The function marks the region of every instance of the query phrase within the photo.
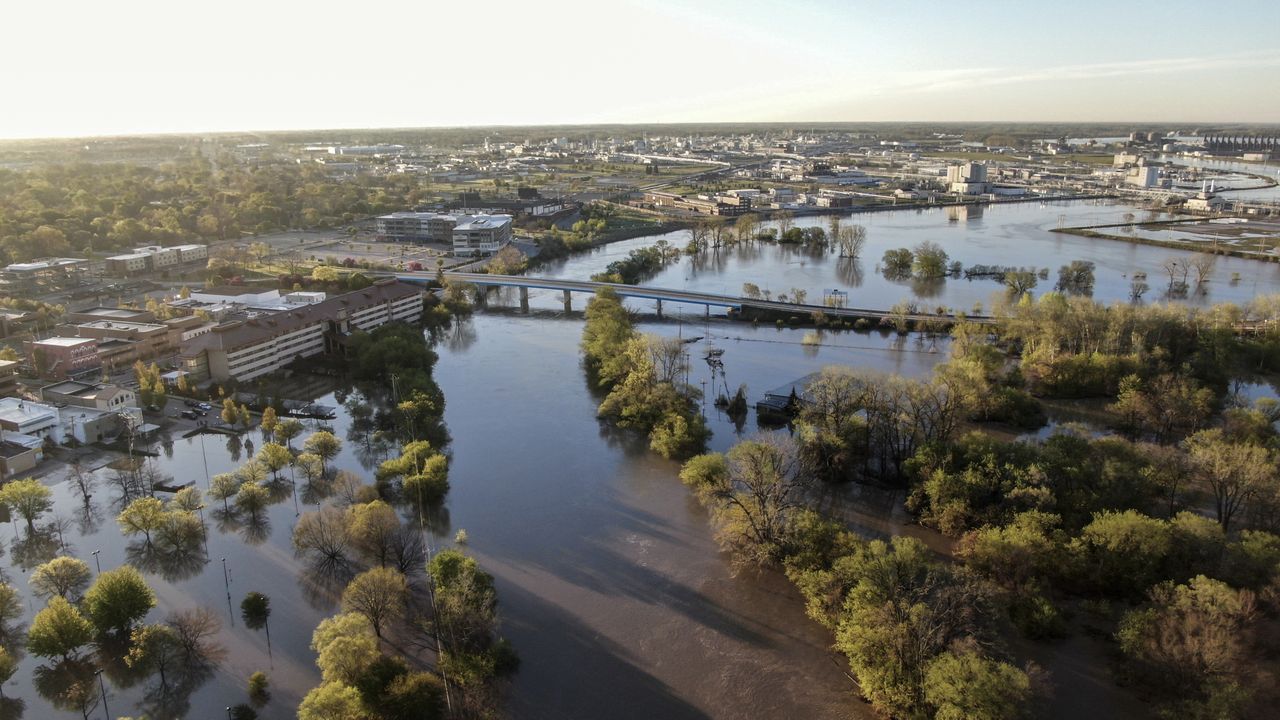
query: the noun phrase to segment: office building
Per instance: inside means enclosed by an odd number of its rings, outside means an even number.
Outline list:
[[[41,340],[31,341],[26,344],[30,361],[38,376],[48,379],[62,379],[97,370],[102,366],[98,353],[98,341],[90,337],[52,337]]]
[[[503,246],[509,243],[512,237],[512,217],[505,215],[473,215],[459,217],[458,224],[454,227],[452,237],[454,254],[458,256],[485,256],[494,254]]]

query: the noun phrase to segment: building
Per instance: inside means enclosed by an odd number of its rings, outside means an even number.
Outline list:
[[[0,396],[7,396],[13,394],[16,388],[17,383],[16,376],[18,371],[19,361],[0,360]]]
[[[507,215],[474,215],[472,216],[460,216],[452,234],[454,255],[471,256],[492,255],[512,240],[512,217]]]
[[[376,232],[380,239],[389,241],[417,243],[428,242],[448,244],[453,242],[453,230],[460,220],[457,215],[423,212],[409,212],[405,211],[382,216],[376,218]]]
[[[947,184],[950,192],[968,195],[977,195],[986,193],[989,188],[987,181],[987,165],[971,162],[958,165],[952,165],[947,168]]]
[[[28,472],[34,469],[44,458],[43,449],[45,444],[41,438],[21,433],[9,432],[0,429],[0,480],[7,480],[18,474]]]
[[[168,326],[157,323],[142,323],[100,320],[71,326],[60,326],[59,330],[65,334],[83,338],[92,338],[98,341],[100,358],[103,364],[117,369],[132,364],[138,360],[148,360],[173,355],[177,348]]]
[[[0,430],[27,435],[58,442],[58,429],[60,425],[60,415],[57,407],[25,400],[21,398],[6,397],[0,399]]]
[[[45,379],[63,379],[98,370],[101,366],[98,350],[98,341],[90,337],[51,337],[43,340],[31,341],[26,344],[30,361],[37,374]]]
[[[369,330],[390,322],[417,322],[421,319],[424,291],[416,285],[385,279],[367,288],[262,317],[222,324],[183,343],[180,352],[183,368],[196,382],[208,379],[220,382],[249,380],[278,370],[297,360],[335,350],[352,331]]]
[[[1150,166],[1140,165],[1130,169],[1125,176],[1125,184],[1142,188],[1153,188],[1158,186],[1160,182],[1158,167]]]
[[[144,310],[98,306],[64,314],[64,321],[71,324],[100,321],[115,321],[145,323],[153,322],[155,318],[154,313]]]
[[[107,273],[113,275],[123,275],[153,272],[165,272],[189,264],[206,261],[208,257],[208,249],[206,245],[185,244],[166,248],[159,246],[144,246],[135,248],[129,253],[109,257],[104,260]]]
[[[90,383],[68,380],[41,388],[41,400],[56,405],[67,405],[90,408],[111,412],[128,412],[137,410],[137,396],[133,391],[115,385],[100,383]]]

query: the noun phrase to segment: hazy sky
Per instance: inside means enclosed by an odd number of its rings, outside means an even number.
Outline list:
[[[237,130],[620,122],[958,120],[1280,121],[1280,53],[1272,35],[1280,22],[1280,0],[1185,2],[990,0],[981,3],[848,0],[599,0],[282,2],[278,0],[10,0],[0,8],[0,75],[5,86],[0,115],[0,137]]]

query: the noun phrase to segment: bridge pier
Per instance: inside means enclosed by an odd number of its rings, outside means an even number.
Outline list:
[[[571,290],[563,290],[563,297],[564,311],[567,313],[572,311],[571,294]]]
[[[529,297],[528,288],[523,286],[519,288],[520,308],[522,312],[527,313],[529,312]]]
[[[663,307],[661,299],[656,299],[656,312],[658,320],[663,318]]]

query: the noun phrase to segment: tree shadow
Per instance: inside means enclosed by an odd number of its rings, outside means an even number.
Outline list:
[[[837,276],[845,285],[855,288],[861,287],[864,279],[864,271],[860,259],[856,258],[843,257],[838,260],[836,268]]]
[[[248,545],[260,545],[270,536],[271,528],[270,519],[264,511],[255,514],[251,514],[246,518],[241,531],[241,537]]]
[[[301,573],[298,581],[302,596],[312,607],[318,610],[328,612],[339,599],[343,590],[354,575],[354,570],[349,563],[331,560],[326,558],[308,565]]]
[[[86,715],[96,709],[99,702],[99,688],[97,687],[96,668],[93,662],[87,659],[79,658],[61,661],[52,666],[44,665],[38,666],[33,673],[33,685],[37,693],[48,701],[56,709],[68,712],[82,713]]]
[[[185,580],[198,575],[209,561],[204,548],[203,540],[199,539],[165,551],[144,542],[136,542],[126,546],[126,558],[130,564],[148,573],[159,575],[169,582]]]
[[[20,698],[4,697],[0,699],[0,720],[21,720],[25,712],[26,706],[26,701]]]
[[[29,532],[20,539],[15,539],[12,544],[11,551],[13,562],[24,571],[29,572],[39,565],[49,561],[58,555],[62,547],[57,533],[50,527],[42,527]]]

